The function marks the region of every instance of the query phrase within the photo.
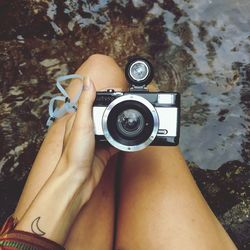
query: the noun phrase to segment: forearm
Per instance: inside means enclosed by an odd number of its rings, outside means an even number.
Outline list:
[[[68,231],[81,208],[86,200],[82,192],[84,184],[76,175],[78,174],[68,170],[61,174],[60,175],[55,171],[50,177],[36,197],[24,215],[20,220],[16,227],[17,230],[21,230],[37,234],[41,236],[45,237],[58,243],[63,244],[67,235]]]
[[[30,204],[28,208],[19,220],[13,231],[26,231],[33,237],[32,233],[37,234],[58,243],[62,245],[73,222],[82,207],[90,197],[95,187],[99,182],[106,163],[111,155],[107,149],[97,150],[98,157],[95,157],[95,143],[94,126],[92,118],[92,108],[96,94],[93,82],[86,76],[82,84],[82,91],[78,101],[77,112],[70,115],[66,123],[63,137],[63,141],[57,143],[63,143],[59,161],[54,171],[37,194],[34,200]],[[48,151],[48,156],[52,153]],[[41,240],[41,237],[36,237]],[[25,186],[29,189],[28,185]]]

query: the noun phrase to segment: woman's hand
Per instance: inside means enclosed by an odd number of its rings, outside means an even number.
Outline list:
[[[66,124],[62,154],[54,171],[39,192],[17,225],[15,229],[31,232],[55,241],[60,244],[64,243],[67,234],[75,218],[81,209],[91,196],[102,175],[104,169],[110,157],[117,151],[110,147],[99,149],[95,149],[95,142],[94,129],[92,115],[92,108],[96,93],[94,85],[88,77],[84,82],[82,92],[79,100],[77,112],[71,115]]]
[[[89,190],[89,196],[90,196],[94,188],[99,182],[105,167],[111,156],[117,152],[116,148],[109,147],[95,148],[95,142],[94,127],[92,115],[92,108],[96,93],[94,85],[90,78],[88,77],[84,80],[82,93],[79,99],[77,112],[72,114],[71,115],[66,125],[64,139],[62,156],[56,169],[56,172],[71,171],[75,173],[75,177],[80,181],[84,182],[86,190]]]

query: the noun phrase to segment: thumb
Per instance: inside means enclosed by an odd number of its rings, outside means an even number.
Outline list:
[[[86,166],[90,166],[92,162],[95,145],[94,128],[92,116],[92,109],[93,103],[95,99],[96,93],[94,85],[88,76],[84,81],[81,95],[78,101],[78,107],[74,118],[72,117],[71,123],[73,123],[65,148],[68,159],[72,163],[76,163],[80,166],[83,162],[87,163]]]
[[[74,123],[74,126],[78,127],[78,126],[82,128],[84,124],[87,125],[91,123],[92,123],[92,107],[96,96],[96,92],[94,84],[92,80],[87,76],[84,80],[83,83],[82,92],[79,98],[78,102],[78,106]]]
[[[98,146],[97,144],[96,150],[96,154],[100,160],[101,160],[104,166],[106,166],[108,162],[111,157],[119,152],[119,150],[113,147],[108,145],[106,146]]]

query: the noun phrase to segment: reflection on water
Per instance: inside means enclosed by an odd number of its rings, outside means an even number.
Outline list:
[[[45,114],[47,102],[51,95],[51,90],[48,85],[41,86],[41,81],[52,81],[59,75],[71,72],[89,55],[96,52],[106,53],[113,56],[124,66],[127,56],[134,54],[140,54],[148,57],[155,65],[156,81],[162,90],[176,90],[182,92],[182,114],[181,147],[187,160],[195,163],[202,168],[216,169],[226,162],[233,160],[249,162],[249,152],[245,147],[249,142],[249,113],[246,106],[246,101],[249,94],[242,100],[242,96],[249,92],[249,81],[250,21],[249,17],[250,5],[248,0],[235,1],[230,0],[158,1],[135,0],[131,1],[117,1],[101,0],[83,1],[71,0],[59,5],[54,0],[50,1],[40,0],[29,4],[22,2],[0,4],[3,13],[0,17],[1,25],[1,39],[6,41],[2,54],[1,61],[8,63],[3,65],[2,80],[4,84],[7,96],[13,96],[14,92],[27,94],[27,82],[34,82],[33,86],[39,85],[31,95],[28,105],[32,106],[32,113],[39,117],[41,113]],[[44,100],[38,104],[36,100],[39,96]],[[4,117],[9,108],[5,107]],[[12,6],[15,11],[10,12]],[[7,41],[13,39],[6,46]],[[24,104],[21,100],[20,106]]]
[[[16,95],[24,96],[16,104],[16,111],[21,125],[28,123],[20,115],[20,107],[27,106],[27,114],[32,108],[33,120],[41,117],[45,118],[48,101],[54,91],[49,83],[53,82],[57,76],[71,72],[77,68],[85,58],[95,52],[108,54],[116,58],[120,65],[124,66],[127,56],[135,54],[145,55],[154,63],[156,74],[155,79],[161,90],[176,90],[182,92],[182,113],[181,146],[187,160],[196,164],[202,168],[216,169],[228,161],[237,160],[249,163],[249,113],[248,108],[249,86],[250,18],[250,2],[246,0],[237,1],[229,0],[189,0],[151,1],[143,0],[123,1],[97,0],[85,1],[69,0],[65,1],[59,5],[55,0],[47,1],[41,0],[27,2],[21,1],[0,3],[0,34],[2,51],[0,58],[2,65],[1,79],[3,83],[4,111],[1,115],[6,126],[2,134],[11,133],[7,126],[16,127],[20,138],[26,138],[28,145],[33,139],[15,124],[11,125],[11,119],[7,118],[13,103],[5,104]],[[23,141],[16,141],[12,138],[6,142],[7,146],[2,153],[6,155],[2,160],[3,164],[11,157],[11,151],[14,142],[20,145]],[[29,95],[30,99],[22,99]]]
[[[250,18],[249,20],[250,5],[248,0],[238,1],[227,1],[223,0],[215,1],[208,0],[184,1],[143,1],[135,0],[131,2],[126,1],[97,1],[65,1],[64,14],[69,17],[67,28],[73,32],[76,25],[81,28],[96,25],[103,31],[104,37],[109,40],[110,32],[120,28],[114,26],[122,24],[125,28],[118,31],[116,35],[120,32],[126,33],[126,25],[131,33],[131,25],[135,27],[135,33],[145,36],[142,40],[146,41],[147,45],[134,42],[133,47],[142,47],[138,52],[142,51],[154,60],[157,73],[159,86],[164,90],[177,90],[182,91],[182,116],[181,147],[187,159],[194,162],[202,168],[216,169],[224,163],[232,160],[249,161],[249,156],[243,156],[243,142],[246,138],[247,131],[249,127],[248,115],[244,110],[244,103],[240,103],[244,83],[248,81],[246,74],[249,67],[249,51],[250,45],[249,36]],[[63,31],[56,19],[58,6],[52,0],[48,5],[47,15],[49,16],[51,25],[57,35],[64,35]],[[123,44],[124,36],[120,35],[114,39],[114,47],[110,51],[117,56],[129,44]],[[139,28],[141,24],[146,28],[141,32]],[[249,91],[246,85],[243,91]]]
[[[190,75],[188,87],[183,91],[183,118],[184,116],[181,138],[181,146],[188,160],[196,162],[200,167],[213,169],[217,168],[226,161],[237,160],[243,161],[246,157],[242,155],[242,142],[245,138],[249,128],[249,117],[241,102],[241,95],[242,91],[249,91],[246,73],[249,68],[250,42],[249,38],[250,32],[250,21],[249,17],[250,5],[249,1],[221,1],[177,1],[180,8],[186,12],[187,16],[183,17],[176,23],[187,22],[192,34],[190,41],[192,46],[184,46],[186,51],[191,55],[195,62],[196,68]]]

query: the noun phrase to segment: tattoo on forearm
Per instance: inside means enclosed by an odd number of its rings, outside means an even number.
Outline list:
[[[46,235],[45,234],[45,232],[40,229],[38,224],[41,217],[38,217],[32,222],[31,227],[32,232],[40,236]]]

